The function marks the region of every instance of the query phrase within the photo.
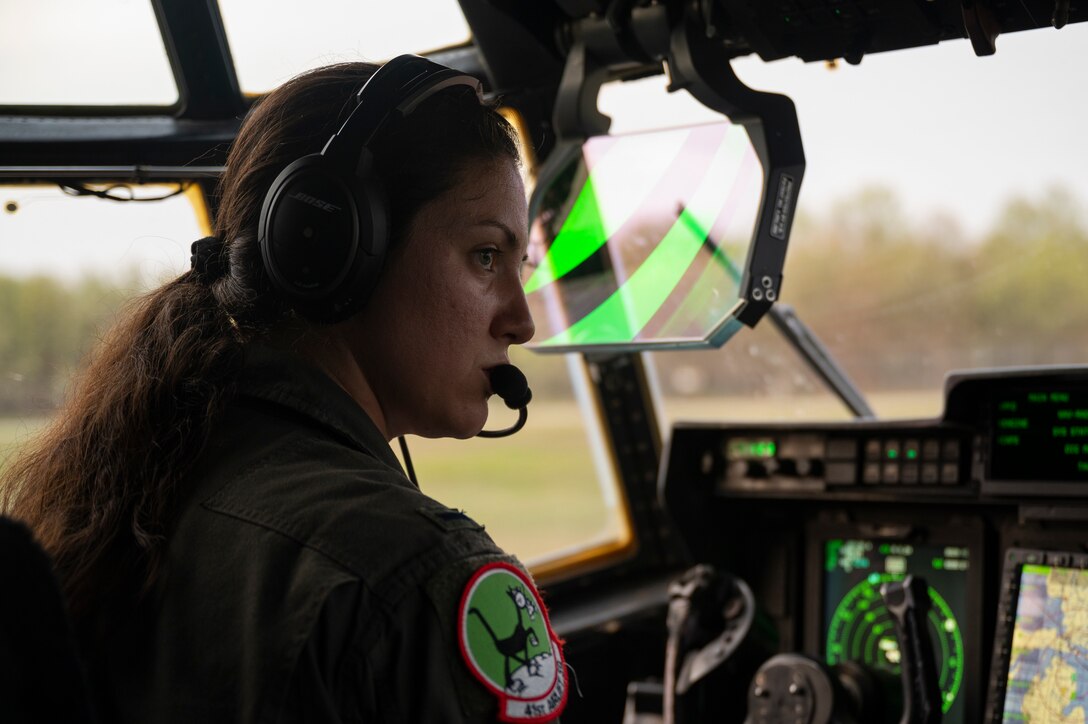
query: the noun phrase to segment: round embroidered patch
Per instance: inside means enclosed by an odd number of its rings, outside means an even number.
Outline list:
[[[470,670],[499,700],[499,719],[508,722],[548,722],[558,717],[566,703],[566,675],[560,642],[552,630],[538,592],[523,572],[509,563],[497,562],[483,566],[476,571],[464,589],[459,610],[459,642],[462,655]]]

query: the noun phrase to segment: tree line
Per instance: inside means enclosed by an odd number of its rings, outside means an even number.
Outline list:
[[[948,370],[967,367],[1088,361],[1088,229],[1082,204],[1068,191],[1055,187],[1033,198],[1011,199],[982,238],[969,238],[951,217],[910,218],[892,191],[870,187],[820,215],[800,215],[795,223],[784,276],[782,301],[792,305],[857,383],[867,390],[907,390],[938,385]],[[19,278],[0,276],[0,414],[45,414],[62,401],[68,381],[84,356],[114,320],[136,284],[89,277],[75,283],[42,276]],[[784,348],[752,343],[755,336],[744,330],[719,353],[668,353],[653,356],[664,391],[678,394],[747,393],[756,377],[767,385],[795,385],[796,365],[776,364]],[[568,388],[566,366],[553,357],[519,354],[516,361],[523,366],[535,390],[545,394]]]
[[[1049,188],[1030,198],[1010,198],[986,232],[970,237],[951,216],[910,217],[894,193],[884,188],[867,188],[819,214],[800,214],[795,222],[788,251],[781,296],[821,340],[850,378],[866,391],[939,390],[948,371],[968,368],[1088,362],[1088,224],[1084,205],[1065,188]],[[743,329],[717,353],[658,353],[653,359],[664,391],[684,395],[751,395],[755,390],[787,395],[814,391],[822,386],[814,377],[797,374],[804,365],[763,319],[755,330]]]

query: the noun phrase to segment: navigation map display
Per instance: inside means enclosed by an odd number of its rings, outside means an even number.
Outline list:
[[[967,622],[967,575],[971,563],[968,547],[858,539],[832,539],[825,542],[824,598],[824,657],[829,665],[850,661],[899,675],[900,651],[893,621],[879,593],[882,583],[903,579],[908,573],[926,578],[932,603],[929,615],[930,634],[937,660],[945,724],[962,724],[965,720],[964,703],[965,647],[961,622]]]
[[[1003,722],[1085,721],[1088,716],[1088,570],[1051,565],[1026,563],[1021,566],[1003,706],[1000,717],[994,720]]]

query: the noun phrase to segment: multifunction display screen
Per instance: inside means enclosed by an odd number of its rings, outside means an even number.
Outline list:
[[[988,476],[991,480],[1088,481],[1088,389],[1054,389],[1041,386],[1033,388],[1014,388],[995,391],[992,403],[990,435],[990,460]]]
[[[893,619],[878,592],[883,583],[901,580],[908,574],[923,577],[928,584],[932,606],[928,615],[929,631],[937,659],[945,724],[962,724],[964,720],[964,679],[965,647],[961,623],[967,623],[967,575],[971,563],[968,547],[858,539],[832,539],[825,542],[824,598],[824,655],[829,666],[848,660],[898,675],[900,671],[900,646]]]
[[[1084,721],[1088,711],[1088,571],[1054,566],[1025,564],[1021,569],[1001,722]]]

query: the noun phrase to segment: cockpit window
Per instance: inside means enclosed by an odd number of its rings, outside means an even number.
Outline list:
[[[743,328],[725,345],[718,350],[696,351],[654,352],[646,355],[653,370],[661,409],[659,419],[667,427],[674,420],[697,421],[744,420],[759,421],[792,420],[845,420],[850,418],[849,410],[824,384],[799,355],[776,330],[768,318],[753,328]]]
[[[67,105],[170,106],[178,101],[178,90],[151,4],[145,0],[99,0],[95,2],[70,2],[66,0],[36,0],[30,3],[0,2],[0,105],[28,106]]]
[[[125,300],[179,274],[189,265],[189,242],[204,235],[194,209],[192,189],[170,184],[134,187],[82,187],[118,197],[165,198],[153,203],[114,202],[89,195],[77,196],[74,187],[65,192],[55,186],[0,185],[0,331],[0,465],[49,418],[63,400],[70,376],[79,368],[80,361],[111,324]]]
[[[360,60],[380,62],[403,53],[420,53],[466,42],[470,39],[470,31],[456,0],[402,0],[378,3],[349,0],[312,0],[302,3],[291,0],[219,0],[220,10],[242,91],[248,94],[264,93],[302,71],[336,62]]]
[[[1088,82],[1088,27],[1071,27],[1061,33],[1025,33],[1002,37],[997,56],[963,64],[949,56],[973,53],[966,41],[864,59],[878,70],[791,61],[766,64],[747,58],[736,61],[737,74],[752,87],[786,93],[796,102],[808,162],[783,276],[781,303],[790,305],[862,393],[878,417],[901,418],[939,416],[945,376],[953,369],[1084,362],[1088,355],[1083,329],[1088,328],[1088,230],[1088,184],[1074,159],[1088,158],[1088,142],[1077,129],[1088,112],[1088,95],[1069,92],[1069,72]],[[743,329],[719,352],[652,353],[666,424],[676,419],[838,419],[850,413],[835,399],[765,317],[755,330]],[[645,108],[656,126],[706,122],[707,112],[661,92],[662,80],[654,79],[604,89],[600,107],[615,118],[614,130],[631,131],[632,107]]]

